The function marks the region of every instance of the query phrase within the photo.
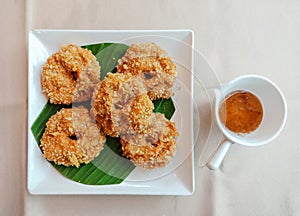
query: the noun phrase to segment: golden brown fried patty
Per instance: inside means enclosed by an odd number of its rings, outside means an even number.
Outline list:
[[[67,46],[63,46],[61,50],[55,53],[47,59],[47,62],[43,65],[42,72],[42,76],[41,80],[43,93],[45,93],[49,98],[51,103],[58,104],[70,104],[73,102],[81,102],[89,100],[95,87],[99,81],[100,77],[100,66],[94,55],[88,50],[80,47],[76,45],[71,44]]]
[[[170,57],[168,57],[166,51],[161,48],[157,45],[153,43],[145,43],[141,44],[135,44],[131,45],[124,55],[119,61],[117,68],[117,73],[130,73],[134,75],[143,74],[142,80],[147,88],[148,94],[151,100],[162,98],[168,98],[172,96],[172,88],[175,82],[176,77],[177,73],[176,70],[176,66]]]
[[[88,110],[82,106],[78,107],[64,108],[51,117],[46,124],[46,128],[41,140],[41,146],[45,158],[50,161],[67,166],[74,166],[79,167],[81,163],[88,163],[96,157],[101,151],[106,140],[105,135],[101,132],[99,130],[96,124],[90,118]]]
[[[176,131],[176,127],[174,123],[166,119],[164,115],[156,112],[153,116],[152,122],[144,132],[142,133],[121,136],[121,142],[122,146],[123,154],[127,157],[137,166],[149,169],[157,168],[166,166],[174,156],[176,151],[176,136],[178,136],[178,132]]]
[[[144,85],[138,76],[133,76],[130,74],[113,73],[108,73],[104,80],[96,87],[92,99],[92,107],[91,111],[100,128],[107,134],[113,137],[118,137],[119,135],[132,133],[143,130],[149,124],[153,108],[153,104],[146,94],[147,92]]]

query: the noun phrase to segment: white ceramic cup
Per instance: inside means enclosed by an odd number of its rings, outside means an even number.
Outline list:
[[[215,113],[215,119],[219,128],[225,137],[223,141],[209,159],[206,166],[213,170],[218,169],[230,147],[234,143],[249,147],[260,146],[270,142],[271,141],[276,138],[283,128],[285,124],[287,116],[287,107],[285,98],[279,88],[271,81],[261,76],[255,75],[245,75],[237,78],[224,85],[221,86],[221,88],[216,90]],[[252,132],[246,134],[240,135],[229,130],[225,126],[220,120],[219,111],[222,102],[224,101],[225,97],[235,91],[247,91],[252,93],[257,96],[261,103],[263,108],[263,118],[261,123],[257,129]]]

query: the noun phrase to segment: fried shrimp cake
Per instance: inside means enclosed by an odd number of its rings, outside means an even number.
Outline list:
[[[44,157],[48,160],[60,165],[80,167],[80,163],[88,163],[96,157],[103,148],[106,138],[104,133],[100,132],[96,124],[91,119],[88,111],[85,107],[81,106],[79,107],[67,108],[63,108],[48,120],[45,131],[41,139],[41,148],[42,148]]]
[[[166,119],[164,115],[159,113],[154,113],[153,116],[152,122],[147,129],[147,130],[142,133],[131,135],[125,135],[121,137],[120,141],[122,145],[123,154],[133,162],[137,166],[142,167],[147,169],[151,169],[166,166],[174,156],[176,151],[176,137],[178,136],[178,132],[176,130],[175,123],[170,121]]]
[[[113,137],[118,137],[119,135],[139,132],[145,129],[150,123],[152,112],[154,107],[152,102],[148,96],[144,85],[140,78],[129,74],[112,73],[108,73],[104,80],[96,87],[92,99],[92,107],[91,111],[100,128],[102,128],[105,133]]]
[[[143,74],[142,79],[144,83],[147,88],[148,94],[151,100],[162,98],[168,98],[173,95],[172,90],[173,85],[174,85],[177,73],[176,70],[176,66],[172,59],[167,55],[166,51],[161,48],[156,44],[147,42],[149,43],[135,44],[131,45],[124,55],[119,61],[117,68],[117,73],[130,73],[134,75]]]
[[[70,104],[73,102],[81,102],[89,100],[91,98],[94,88],[98,84],[100,77],[100,66],[94,55],[88,50],[75,45],[71,44],[66,46],[63,46],[61,50],[55,53],[47,59],[47,62],[43,65],[41,81],[43,94],[44,92],[50,100],[51,103],[58,104]]]

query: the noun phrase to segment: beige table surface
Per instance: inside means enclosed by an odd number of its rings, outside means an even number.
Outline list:
[[[21,215],[142,215],[175,215],[260,216],[300,216],[300,154],[298,137],[299,133],[300,107],[300,0],[254,0],[250,1],[232,0],[217,1],[213,0],[155,0],[151,1],[139,0],[85,0],[47,0],[2,0],[0,10],[1,17],[0,92],[0,133],[0,215],[8,216]],[[195,46],[208,60],[221,82],[226,82],[240,75],[252,73],[265,76],[276,82],[286,96],[289,112],[286,126],[276,140],[265,146],[251,149],[235,145],[230,150],[220,170],[211,171],[205,167],[198,167],[198,161],[201,148],[195,148],[195,175],[196,184],[195,193],[191,196],[39,196],[27,193],[26,171],[27,155],[26,138],[27,58],[27,31],[38,28],[80,29],[192,29],[195,34]]]

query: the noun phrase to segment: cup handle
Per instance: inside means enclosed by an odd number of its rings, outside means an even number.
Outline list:
[[[232,142],[225,139],[218,147],[216,151],[211,156],[206,164],[206,166],[210,169],[214,170],[218,169],[224,158],[229,149],[232,144]]]

